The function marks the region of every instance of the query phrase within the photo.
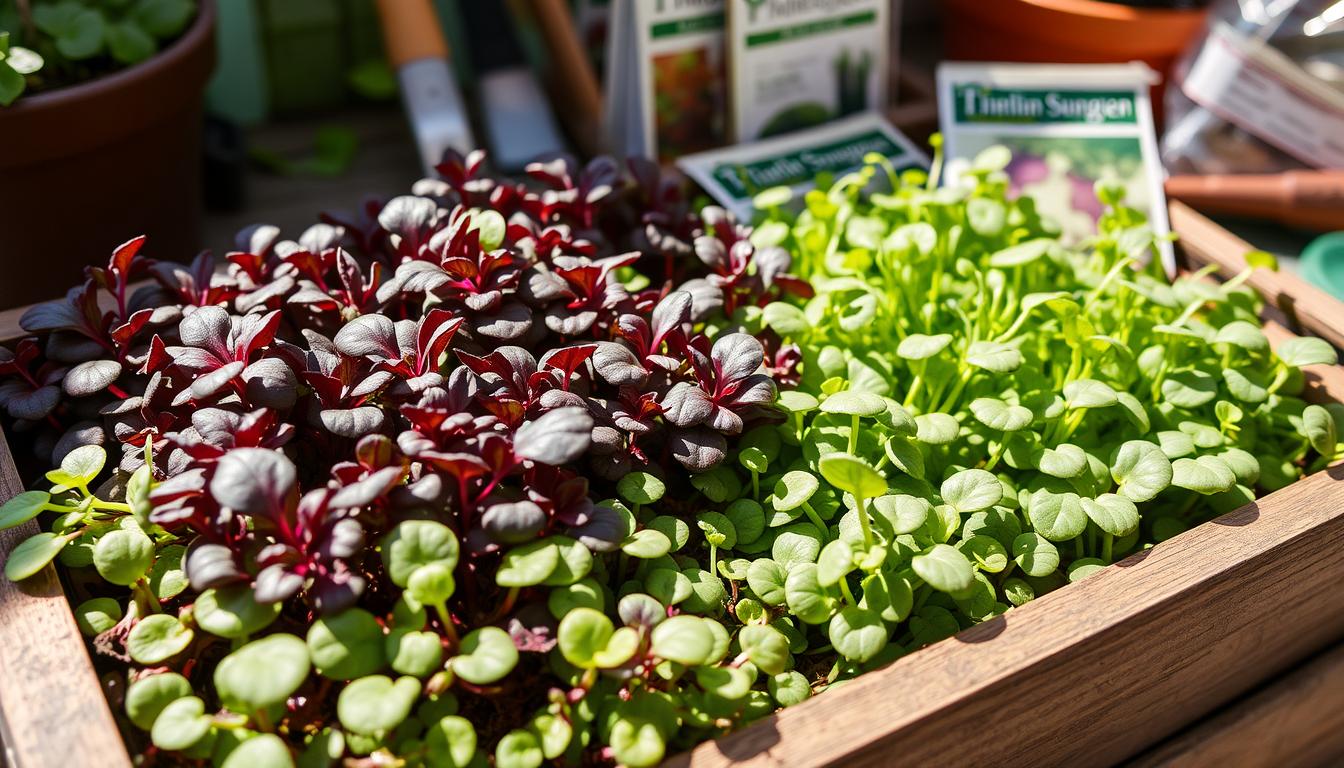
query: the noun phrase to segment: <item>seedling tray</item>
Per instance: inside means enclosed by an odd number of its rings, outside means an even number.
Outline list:
[[[1336,587],[1344,573],[1344,471],[1344,465],[1327,469],[1073,584],[742,730],[667,761],[671,766],[770,765],[879,765],[947,760],[974,765],[1106,765],[1129,759],[1344,638],[1344,593]],[[0,738],[13,768],[61,765],[121,767],[131,763],[55,571],[51,567],[20,585],[0,579]],[[1273,286],[1257,285],[1274,306],[1264,329],[1274,345],[1292,336],[1293,323],[1327,337],[1344,316],[1344,304],[1319,300],[1291,275],[1277,275]],[[1215,261],[1231,271],[1249,247],[1189,209],[1173,209],[1173,222],[1184,238],[1191,266]],[[1307,368],[1308,399],[1344,401],[1344,367]],[[0,434],[0,498],[7,499],[23,490],[8,446]],[[1173,743],[1177,751],[1229,732],[1215,721]],[[37,529],[31,524],[0,533],[0,560]],[[0,313],[0,343],[18,338],[17,312]],[[1260,707],[1283,707],[1283,695],[1258,699]]]

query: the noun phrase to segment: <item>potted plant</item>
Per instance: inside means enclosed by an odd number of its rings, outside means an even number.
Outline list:
[[[199,248],[200,199],[199,188],[203,90],[213,64],[213,0],[7,0],[0,3],[0,93],[0,205],[0,261],[26,276],[0,285],[0,306],[10,307],[59,291],[122,239],[127,229],[152,234],[161,253],[188,254]],[[75,220],[68,205],[73,197],[86,201]]]

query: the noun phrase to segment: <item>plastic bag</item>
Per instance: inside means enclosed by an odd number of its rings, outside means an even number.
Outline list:
[[[1268,173],[1300,168],[1344,168],[1344,0],[1220,0],[1212,6],[1206,35],[1178,62],[1166,94],[1166,130],[1162,143],[1162,160],[1171,173]]]

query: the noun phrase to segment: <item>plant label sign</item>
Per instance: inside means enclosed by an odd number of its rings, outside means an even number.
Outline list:
[[[720,146],[726,141],[724,69],[724,0],[614,0],[606,76],[608,136],[617,155],[648,155],[666,163],[681,155]]]
[[[752,141],[815,126],[846,115],[885,108],[887,102],[892,3],[886,0],[729,0],[727,17],[731,114],[731,134],[736,141]]]
[[[680,158],[677,162],[679,168],[698,183],[718,202],[743,221],[750,221],[754,210],[753,199],[758,192],[783,185],[793,190],[793,199],[802,199],[802,193],[814,187],[820,174],[834,178],[863,167],[865,156],[875,153],[888,159],[897,173],[910,168],[928,168],[927,158],[912,142],[880,115],[868,112],[784,136],[712,150]]]
[[[1027,195],[1037,200],[1037,209],[1057,223],[1065,242],[1078,243],[1095,232],[1103,207],[1094,190],[1098,182],[1123,189],[1126,204],[1146,212],[1149,224],[1159,236],[1170,232],[1149,94],[1154,73],[1143,64],[1097,65],[1035,65],[944,63],[937,74],[941,126],[947,160],[946,182],[955,185],[990,147],[1007,147],[1013,159],[1005,169],[1012,196]],[[1174,251],[1165,238],[1158,245],[1163,265],[1169,274],[1175,272]]]

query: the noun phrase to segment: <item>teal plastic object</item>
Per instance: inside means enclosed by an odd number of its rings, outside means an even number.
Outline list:
[[[255,3],[250,0],[229,0],[216,4],[217,12],[216,35],[217,65],[207,90],[207,103],[210,111],[243,125],[254,125],[265,121],[269,110],[269,91],[266,73],[266,57],[261,41],[260,24]]]
[[[1313,240],[1303,251],[1301,257],[1301,270],[1303,278],[1337,298],[1344,301],[1344,231],[1326,234]]]

